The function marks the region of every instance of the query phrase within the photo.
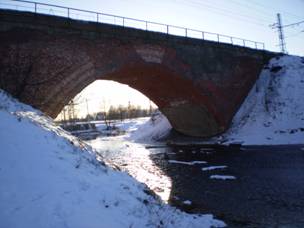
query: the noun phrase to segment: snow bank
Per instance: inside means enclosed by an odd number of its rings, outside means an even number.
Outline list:
[[[71,227],[75,228],[114,227],[199,227],[224,226],[223,222],[214,219],[212,215],[189,215],[162,203],[158,200],[145,193],[145,188],[128,175],[111,169],[104,165],[91,148],[59,128],[51,120],[29,106],[23,105],[0,91],[0,184],[0,227],[10,228],[27,227]]]
[[[141,118],[129,119],[124,119],[123,121],[117,120],[111,121],[111,125],[116,127],[119,128],[120,131],[128,132],[132,132],[138,129],[139,126],[147,122],[150,118],[148,117],[139,117]],[[107,126],[104,121],[93,121],[93,123],[95,123],[99,131],[104,131],[107,127]]]
[[[169,122],[165,116],[161,113],[159,112],[152,116],[150,120],[141,125],[138,125],[138,128],[136,129],[127,136],[127,139],[132,141],[139,142],[143,142],[147,143],[156,141],[164,137],[169,133],[172,128]]]
[[[304,104],[303,100],[304,94],[304,59],[296,56],[283,56],[272,59],[267,67],[262,71],[258,80],[234,118],[230,129],[227,133],[223,135],[223,139],[228,143],[259,144],[304,144]]]

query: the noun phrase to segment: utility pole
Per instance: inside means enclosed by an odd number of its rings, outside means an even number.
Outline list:
[[[63,109],[63,119],[65,125],[66,123],[66,105]]]
[[[149,100],[149,113],[150,117],[152,113],[152,106],[150,98]]]
[[[85,99],[86,103],[87,115],[88,119],[86,120],[90,121],[89,107],[88,104],[88,99]]]
[[[129,99],[128,104],[127,110],[128,114],[128,117],[130,120],[131,116],[131,103]]]
[[[281,52],[285,54],[287,53],[285,40],[283,31],[283,27],[280,13],[277,13],[277,23],[275,23],[270,27],[275,28],[278,30],[279,38],[279,45],[281,49]]]
[[[69,103],[68,105],[69,111],[68,109],[69,121],[73,120],[71,121],[74,122],[75,120],[75,106],[73,98]]]
[[[286,45],[283,32],[282,23],[281,16],[279,12],[277,15],[278,24],[277,27],[278,28],[279,38],[281,50],[282,53],[287,53],[286,49]]]

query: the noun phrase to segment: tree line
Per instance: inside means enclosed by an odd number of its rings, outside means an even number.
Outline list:
[[[152,116],[151,115],[158,109],[150,105],[150,107],[148,108],[144,108],[138,105],[136,106],[129,103],[127,106],[121,105],[116,106],[112,105],[111,105],[107,111],[101,110],[102,111],[87,114],[85,117],[78,117],[76,108],[77,104],[76,102],[72,100],[64,108],[61,113],[61,121],[59,122],[69,122],[86,121],[90,121],[103,120],[107,123],[113,120],[118,120],[122,121],[126,119],[130,119],[135,118]]]
[[[118,120],[122,121],[126,119],[129,119],[143,117],[151,116],[151,114],[157,109],[152,107],[151,107],[147,109],[140,106],[131,105],[129,104],[128,106],[118,105],[120,106],[115,106],[111,105],[108,111],[103,111],[87,115],[85,118],[87,120]]]

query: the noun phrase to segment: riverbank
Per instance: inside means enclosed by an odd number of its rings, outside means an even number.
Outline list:
[[[20,103],[6,94],[0,91],[0,183],[0,226],[8,228],[29,227],[76,227],[83,228],[88,227],[92,228],[109,227],[117,228],[132,227],[209,227],[213,226],[222,227],[225,223],[215,219],[209,214],[188,214],[166,204],[151,194],[149,190],[126,173],[113,170],[104,163],[102,158],[89,146],[56,126],[51,119],[29,106]]]

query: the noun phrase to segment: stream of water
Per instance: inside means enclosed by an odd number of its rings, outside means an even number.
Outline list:
[[[279,227],[283,226],[296,227],[304,227],[304,151],[301,145],[295,146],[232,148],[222,149],[208,148],[198,145],[168,146],[156,144],[148,147],[142,144],[126,141],[122,135],[117,137],[101,137],[87,142],[107,161],[117,166],[122,170],[127,172],[139,181],[145,184],[165,201],[187,212],[194,213],[211,213],[233,227]]]

